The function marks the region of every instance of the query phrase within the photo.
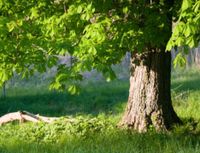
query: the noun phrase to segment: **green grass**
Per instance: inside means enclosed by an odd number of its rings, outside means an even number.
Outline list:
[[[177,113],[183,121],[184,125],[175,127],[170,133],[157,133],[152,129],[147,133],[143,134],[139,134],[132,131],[120,130],[116,127],[117,122],[119,121],[125,107],[128,95],[128,80],[119,80],[109,83],[101,81],[96,83],[93,81],[83,85],[82,92],[78,95],[70,95],[66,93],[61,93],[54,91],[48,91],[47,87],[42,84],[34,86],[32,82],[27,85],[27,83],[20,87],[20,84],[13,87],[9,86],[7,90],[7,99],[0,99],[0,115],[10,112],[21,110],[25,110],[43,115],[52,116],[69,116],[77,120],[71,124],[63,118],[56,122],[51,124],[37,123],[39,124],[31,123],[20,124],[16,123],[8,124],[0,127],[0,153],[200,153],[200,73],[198,69],[192,68],[185,70],[177,70],[172,73],[172,96],[173,104]]]
[[[192,118],[199,122],[200,118],[200,73],[199,69],[195,68],[190,68],[192,69],[180,70],[179,70],[173,73],[172,78],[172,97],[175,108],[176,111],[181,118],[185,118],[190,119]]]
[[[39,86],[35,87],[33,86],[29,86],[24,88],[20,87],[8,88],[7,91],[7,99],[1,99],[0,115],[10,112],[21,110],[26,110],[34,113],[38,113],[42,115],[53,116],[73,115],[82,114],[89,114],[96,115],[100,113],[113,114],[117,114],[122,111],[123,108],[128,96],[128,81],[116,81],[111,83],[104,82],[92,83],[92,82],[88,85],[84,85],[80,94],[78,95],[71,95],[67,93],[63,92],[49,91],[47,86]]]
[[[151,133],[152,134],[147,133],[147,134],[126,133],[122,131],[118,131],[116,132],[110,133],[102,135],[95,135],[90,137],[86,139],[78,138],[66,138],[61,141],[57,144],[40,144],[34,143],[30,144],[18,141],[8,141],[2,150],[2,152],[11,153],[15,152],[20,153],[26,153],[24,152],[33,153],[90,153],[199,153],[200,146],[199,145],[200,141],[199,137],[190,136],[170,135]]]

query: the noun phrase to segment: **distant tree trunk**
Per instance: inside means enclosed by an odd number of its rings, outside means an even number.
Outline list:
[[[124,115],[121,121],[120,125],[129,127],[134,129],[140,132],[145,132],[151,124],[154,126],[156,130],[167,130],[175,123],[179,123],[180,121],[175,112],[172,106],[170,90],[171,60],[171,52],[147,52],[140,54],[132,54],[131,61],[131,69],[130,82],[129,97],[127,107]]]
[[[200,52],[199,48],[195,48],[193,51],[194,55],[194,64],[199,67],[200,67]]]
[[[194,65],[197,67],[200,67],[200,51],[199,47],[197,48],[190,49],[190,50],[187,56],[187,67],[189,68]]]
[[[5,98],[6,98],[6,83],[4,81],[2,88],[2,97]]]
[[[192,54],[193,50],[190,50],[187,56],[187,66],[186,64],[187,68],[190,68],[193,63],[193,57],[192,56],[193,52]]]

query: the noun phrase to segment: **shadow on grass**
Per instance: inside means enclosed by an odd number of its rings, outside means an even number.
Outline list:
[[[175,81],[172,82],[172,90],[173,90],[178,93],[188,91],[195,91],[200,90],[200,77],[197,77],[189,79],[185,80],[187,79]]]
[[[71,95],[67,93],[61,92],[49,91],[45,88],[33,87],[26,89],[21,88],[19,89],[11,89],[7,91],[11,93],[6,99],[0,99],[0,115],[6,114],[6,113],[20,110],[24,110],[29,111],[33,113],[50,116],[76,115],[77,114],[88,114],[95,115],[99,113],[119,113],[123,108],[124,104],[127,100],[128,94],[128,86],[127,82],[123,82],[107,83],[103,82],[105,83],[91,84],[83,87],[83,89],[79,95]]]
[[[198,68],[192,67],[188,69],[177,69],[173,71],[172,76],[172,90],[173,90],[178,93],[183,92],[185,92],[189,90],[191,91],[195,91],[200,90],[200,72]]]

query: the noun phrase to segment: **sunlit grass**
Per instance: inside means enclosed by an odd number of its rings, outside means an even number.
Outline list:
[[[47,87],[41,84],[36,86],[32,83],[26,86],[20,86],[20,84],[14,87],[9,86],[6,99],[0,99],[0,114],[2,115],[8,112],[22,110],[26,110],[31,112],[49,116],[70,116],[78,118],[78,122],[74,124],[66,124],[62,120],[57,123],[49,124],[39,124],[31,123],[19,124],[17,123],[5,125],[0,128],[0,153],[200,153],[200,73],[198,69],[192,68],[187,70],[176,70],[172,75],[172,96],[173,104],[177,113],[184,122],[183,126],[178,126],[168,133],[155,133],[152,129],[148,133],[142,134],[134,133],[133,131],[119,130],[116,126],[122,116],[126,103],[128,95],[128,80],[118,80],[109,83],[104,81],[96,82],[92,81],[84,84],[80,95],[70,95],[67,93],[61,93],[53,91],[49,91]]]

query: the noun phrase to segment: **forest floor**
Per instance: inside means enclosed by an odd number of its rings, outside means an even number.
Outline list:
[[[141,134],[136,133],[133,131],[121,130],[116,127],[123,113],[126,103],[128,95],[128,88],[129,84],[128,80],[118,80],[111,82],[97,81],[90,81],[82,85],[82,90],[79,95],[73,95],[63,92],[49,91],[46,84],[35,85],[31,82],[25,84],[20,84],[13,86],[9,85],[6,90],[8,97],[0,99],[0,116],[10,112],[25,110],[32,113],[47,116],[60,117],[60,119],[52,123],[24,123],[20,124],[16,122],[0,126],[0,153],[200,153],[200,70],[192,68],[185,70],[177,70],[172,73],[172,98],[175,109],[179,116],[185,124],[181,126],[175,126],[171,132],[165,133],[156,133],[152,127],[147,133]],[[69,122],[69,119],[76,119],[72,122]]]

